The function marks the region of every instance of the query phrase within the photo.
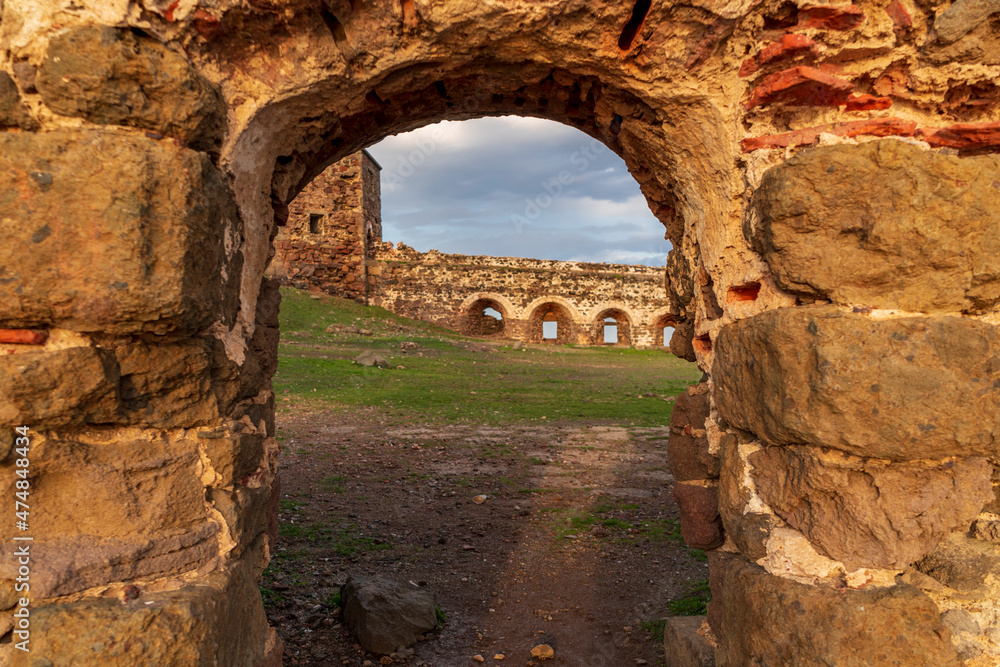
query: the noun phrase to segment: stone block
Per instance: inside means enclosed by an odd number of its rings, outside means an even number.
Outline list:
[[[31,652],[14,667],[33,665],[100,665],[104,667],[133,667],[140,665],[207,667],[219,665],[242,665],[253,667],[264,663],[267,626],[256,578],[255,563],[238,562],[225,571],[214,573],[178,590],[167,592],[146,592],[141,589],[138,598],[124,602],[119,599],[89,598],[67,603],[42,605],[31,611]]]
[[[765,174],[752,202],[759,217],[753,240],[779,286],[785,290],[842,304],[925,312],[984,310],[1000,301],[1000,210],[992,204],[1000,185],[1000,156],[961,158],[925,150],[894,139],[851,145],[824,146],[801,152]]]
[[[125,125],[151,130],[183,140],[196,150],[220,150],[226,127],[226,110],[220,92],[181,55],[153,39],[137,35],[128,29],[105,26],[86,26],[71,29],[55,36],[50,40],[46,56],[36,76],[36,86],[46,105],[58,114],[83,118],[97,124]]]
[[[734,554],[719,550],[707,551],[709,566],[709,582],[711,594],[711,599],[707,604],[707,613],[706,618],[713,633],[717,637],[722,627],[722,612],[721,601],[723,597],[723,589],[729,568],[735,564],[744,562],[744,558],[738,554]]]
[[[11,579],[0,579],[0,610],[7,610],[13,608],[21,597],[21,593],[17,592],[15,586],[15,580]]]
[[[976,599],[995,600],[1000,594],[1000,548],[997,544],[970,537],[963,533],[954,533],[941,542],[937,547],[914,565],[915,569],[949,588],[962,593],[965,599]]]
[[[0,356],[0,425],[45,424],[50,427],[75,422],[90,422],[103,423],[120,421],[121,417],[118,396],[119,374],[113,353],[92,347],[80,347],[52,351],[34,352]]]
[[[854,121],[848,121],[805,128],[783,133],[750,137],[741,140],[740,144],[743,153],[761,149],[794,146],[810,146],[818,143],[821,135],[830,134],[841,137],[850,138],[861,136],[878,137],[909,137],[914,135],[917,130],[917,122],[891,117],[883,117]]]
[[[39,508],[30,515],[33,541],[32,592],[38,598],[68,595],[107,583],[139,577],[155,577],[197,569],[218,555],[218,525],[210,521],[205,506],[205,492],[201,482],[201,466],[196,439],[181,431],[173,432],[127,428],[103,427],[67,432],[36,432],[32,447],[32,506]],[[11,578],[16,569],[10,550],[0,554],[0,578]],[[0,483],[0,491],[13,498],[14,475],[6,475]],[[0,531],[0,539],[10,541],[14,527],[11,523]]]
[[[707,384],[702,384],[694,387],[690,387],[678,396],[671,417],[670,435],[668,445],[668,459],[671,472],[677,481],[719,478],[719,462],[717,457],[709,453],[709,444],[705,424],[710,412],[710,396]]]
[[[168,428],[193,426],[219,417],[218,403],[212,389],[210,375],[211,358],[208,344],[199,338],[170,344],[150,345],[141,343],[119,346],[115,350],[120,376],[120,400],[127,423]]]
[[[769,445],[810,444],[839,449],[859,456],[890,459],[898,461],[996,455],[1000,436],[1000,344],[996,327],[977,320],[945,316],[880,319],[840,311],[834,307],[803,307],[772,310],[722,328],[715,342],[713,372],[716,408],[728,424],[752,432]]]
[[[254,473],[261,464],[264,452],[264,438],[262,434],[244,433],[201,439],[210,463],[219,477],[216,482],[217,487],[230,487],[239,483],[241,479]]]
[[[43,424],[49,428],[74,424],[128,424],[169,428],[201,424],[219,417],[218,402],[210,381],[210,359],[207,342],[196,339],[161,345],[134,343],[113,348],[79,347],[17,354],[0,357],[0,412],[0,425]]]
[[[704,637],[697,632],[705,620],[705,616],[693,616],[691,617],[667,617],[664,629],[664,647],[667,667],[715,667],[714,649]]]
[[[235,543],[233,554],[238,556],[244,552],[258,537],[266,532],[268,527],[268,507],[272,490],[266,486],[249,488],[238,485],[232,488],[226,489],[213,488],[208,491],[208,499],[221,514],[226,522],[232,539]]]
[[[83,332],[98,331],[117,334],[144,333],[197,333],[218,320],[233,321],[238,307],[238,281],[240,273],[238,215],[226,182],[205,155],[130,133],[88,129],[55,131],[38,134],[0,133],[0,215],[6,238],[0,249],[0,273],[5,279],[0,296],[0,320],[10,326],[52,325]]]
[[[771,508],[791,526],[804,534],[821,554],[844,563],[848,570],[863,568],[902,569],[926,555],[953,530],[968,527],[992,493],[990,480],[992,469],[985,458],[956,459],[941,463],[900,463],[858,458],[836,451],[810,447],[782,447],[764,449],[749,456],[758,493]]]
[[[720,440],[721,473],[719,483],[719,511],[726,535],[734,542],[742,554],[754,561],[766,556],[766,545],[772,530],[779,522],[773,515],[757,512],[748,512],[752,497],[751,491],[746,484],[748,466],[741,456],[737,438],[731,434],[725,434]]]
[[[38,124],[29,114],[22,100],[16,85],[10,75],[0,70],[0,127],[16,127],[27,130],[37,129]]]
[[[934,30],[938,41],[945,43],[955,42],[980,25],[986,22],[990,15],[1000,12],[1000,0],[957,0],[937,16],[934,22]]]
[[[679,483],[674,486],[673,497],[680,510],[681,531],[684,541],[689,547],[706,550],[717,548],[724,543],[724,532],[718,509],[718,488],[713,485],[704,485],[692,483]]]
[[[764,77],[743,104],[748,109],[763,105],[779,104],[798,106],[835,106],[845,104],[853,89],[851,82],[837,77],[810,66],[799,66]]]
[[[807,585],[769,574],[764,569],[741,558],[734,558],[725,569],[724,581],[717,591],[713,586],[713,604],[720,603],[719,627],[712,625],[719,644],[716,653],[717,664],[723,667],[806,665],[836,665],[840,667],[869,667],[873,665],[905,665],[909,667],[960,667],[961,663],[951,642],[950,633],[941,623],[938,609],[931,599],[914,587],[902,583],[889,588],[859,590]]]

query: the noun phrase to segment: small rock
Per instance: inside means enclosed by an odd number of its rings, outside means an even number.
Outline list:
[[[360,365],[367,367],[376,366],[383,369],[389,365],[388,361],[383,357],[369,350],[367,350],[354,359],[354,363]]]
[[[389,654],[401,646],[408,646],[415,643],[418,635],[433,629],[437,623],[433,597],[427,589],[376,577],[349,577],[341,592],[344,621],[365,648],[376,653]]]
[[[505,655],[503,654],[498,653],[493,656],[493,659],[498,661],[503,660],[505,659]]]
[[[531,656],[540,660],[544,660],[554,658],[555,652],[551,646],[547,644],[540,644],[531,649]]]
[[[485,659],[482,655],[478,654],[477,654],[472,657],[472,659],[476,662],[481,663],[485,663]]]

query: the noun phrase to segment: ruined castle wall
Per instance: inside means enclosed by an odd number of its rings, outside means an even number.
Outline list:
[[[531,326],[532,319],[539,319],[546,304],[558,303],[567,311],[569,331],[560,331],[558,342],[590,345],[603,343],[603,318],[608,315],[628,318],[619,324],[620,334],[625,326],[631,330],[631,338],[620,336],[621,343],[649,347],[662,345],[662,317],[666,316],[669,307],[663,284],[663,268],[642,266],[447,254],[436,252],[421,253],[400,244],[385,243],[380,245],[369,268],[371,303],[409,317],[472,333],[470,327],[482,306],[480,302],[492,302],[504,318],[503,337],[542,343],[540,331]]]
[[[672,321],[665,289],[663,267],[592,263],[418,252],[411,248],[381,241],[380,166],[363,150],[332,164],[300,193],[290,205],[288,221],[275,238],[275,253],[267,275],[299,288],[314,289],[384,307],[393,312],[475,335],[495,335],[516,340],[543,342],[540,323],[545,304],[559,302],[562,320],[557,342],[579,344],[603,344],[603,319],[608,316],[618,319],[619,344],[644,347],[663,346],[663,327]],[[482,320],[481,299],[503,315],[503,326]]]
[[[276,252],[268,271],[269,277],[278,277],[290,284],[299,287],[314,286],[347,298],[364,301],[366,292],[366,256],[369,239],[381,239],[381,216],[379,166],[365,150],[344,158],[328,168],[290,204],[287,223],[280,229],[274,243]]]

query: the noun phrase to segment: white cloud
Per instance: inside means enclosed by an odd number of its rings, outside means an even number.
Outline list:
[[[663,227],[650,212],[643,196],[620,158],[575,128],[540,119],[509,116],[457,122],[447,121],[386,139],[369,149],[383,167],[382,175],[384,239],[395,242],[402,241],[420,250],[435,248],[445,252],[504,255],[662,265],[670,244],[663,240]],[[529,224],[513,224],[514,217],[528,218]]]

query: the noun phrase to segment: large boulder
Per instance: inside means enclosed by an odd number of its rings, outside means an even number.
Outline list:
[[[926,150],[897,140],[889,139],[856,145],[837,145],[805,150],[767,172],[753,198],[758,221],[753,240],[778,284],[787,291],[844,304],[924,312],[986,309],[1000,300],[1000,208],[995,205],[1000,169],[1000,155],[960,158]]]
[[[902,569],[926,555],[953,530],[968,526],[992,494],[990,481],[992,468],[985,458],[956,459],[941,463],[901,463],[858,458],[836,451],[810,447],[777,447],[762,449],[749,457],[757,490],[770,507],[790,525],[803,533],[824,556],[843,562],[850,571],[864,567]]]
[[[406,583],[401,583],[382,578],[352,577],[348,578],[341,590],[341,602],[345,622],[363,647],[377,653],[388,654],[403,646],[409,646],[417,642],[417,636],[434,629],[437,623],[434,597],[429,590]]]
[[[840,667],[869,667],[873,665],[896,665],[910,667],[960,667],[961,663],[934,602],[915,587],[901,583],[889,588],[855,590],[826,585],[808,585],[768,573],[762,568],[738,556],[712,562],[721,572],[713,572],[712,595],[709,620],[719,645],[715,652],[719,667],[782,667],[794,665],[836,665]]]
[[[834,307],[800,307],[772,310],[722,328],[715,342],[713,370],[715,406],[728,424],[753,433],[770,445],[809,444],[834,448],[859,456],[894,460],[941,459],[951,456],[996,456],[1000,440],[1000,337],[995,326],[974,319],[944,316],[877,318],[842,311]]]

